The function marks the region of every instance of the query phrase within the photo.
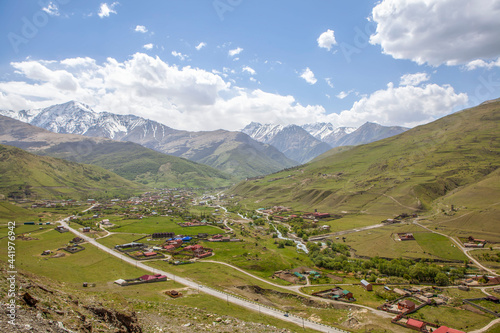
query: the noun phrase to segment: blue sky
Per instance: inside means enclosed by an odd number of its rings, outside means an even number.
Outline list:
[[[367,121],[388,125],[413,126],[431,121],[457,110],[500,96],[500,0],[435,0],[332,1],[190,0],[104,1],[55,0],[25,1],[5,0],[0,3],[0,108],[17,110],[42,107],[74,100],[88,104],[97,111],[134,114],[159,121],[174,128],[191,130],[240,129],[253,120],[263,123],[300,124],[324,121],[339,126],[358,126]]]

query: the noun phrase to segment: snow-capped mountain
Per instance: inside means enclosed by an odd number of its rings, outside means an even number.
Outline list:
[[[315,138],[301,127],[296,125],[286,125],[288,126],[269,124],[263,124],[252,122],[241,131],[258,141],[269,144],[275,147],[289,158],[297,161],[301,163],[305,163],[311,160],[317,156],[331,149],[331,146]]]
[[[275,172],[285,168],[297,165],[296,161],[288,158],[274,147],[254,140],[247,135],[239,132],[224,131],[192,132],[173,129],[157,122],[132,115],[120,115],[107,112],[95,112],[88,106],[78,102],[72,101],[63,104],[51,106],[43,109],[15,111],[0,110],[0,114],[43,128],[56,133],[85,135],[91,137],[103,137],[123,141],[130,141],[160,152],[189,159],[196,162],[202,163],[227,172],[240,178],[249,177]]]
[[[404,132],[408,130],[408,128],[397,126],[383,126],[372,122],[368,122],[363,125],[351,133],[342,137],[338,142],[336,146],[342,146],[357,145],[369,143],[387,138]]]
[[[406,128],[395,126],[390,127],[368,122],[359,128],[349,127],[336,127],[330,123],[313,123],[300,126],[296,125],[289,125],[263,124],[252,122],[241,131],[247,134],[257,141],[267,143],[274,146],[288,157],[303,163],[305,163],[325,152],[333,147],[363,144],[379,140],[402,133],[408,129]]]
[[[330,123],[314,123],[310,124],[306,124],[301,126],[314,137],[318,139],[323,142],[327,143],[333,147],[338,146],[338,142],[345,136],[355,131],[357,129],[354,127],[336,127]]]
[[[138,131],[137,129],[142,132],[142,137],[148,137],[151,133],[155,139],[160,140],[166,135],[177,131],[162,124],[132,115],[119,115],[107,112],[103,112],[99,113],[92,110],[89,106],[78,102],[73,101],[58,105],[54,105],[43,109],[22,110],[18,112],[10,111],[0,111],[1,114],[51,131],[57,133],[104,137],[119,140],[126,140],[127,136]]]

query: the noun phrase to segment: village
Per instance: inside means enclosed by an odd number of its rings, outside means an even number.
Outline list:
[[[218,253],[226,252],[234,244],[244,248],[254,243],[258,240],[268,239],[277,251],[295,246],[294,242],[306,245],[310,251],[322,251],[333,246],[339,251],[334,256],[346,254],[350,251],[345,244],[345,237],[332,237],[331,226],[342,215],[329,212],[298,212],[282,206],[276,206],[243,212],[230,205],[223,206],[232,199],[223,195],[201,195],[187,190],[171,189],[125,199],[93,200],[80,201],[67,200],[27,203],[33,209],[55,212],[70,213],[68,225],[97,240],[117,252],[139,262],[147,263],[161,261],[173,266],[195,264],[206,259],[230,262]],[[358,272],[347,273],[318,266],[306,267],[297,265],[293,267],[274,271],[265,277],[270,281],[281,280],[287,288],[299,285],[301,293],[331,301],[355,305],[365,305],[394,315],[391,322],[396,325],[422,332],[464,332],[422,319],[420,313],[428,308],[458,306],[466,310],[500,317],[497,297],[491,294],[479,298],[476,292],[470,297],[465,296],[468,291],[487,287],[494,293],[500,293],[500,277],[483,274],[477,275],[469,274],[453,281],[453,286],[464,293],[463,300],[459,303],[444,289],[431,283],[410,284],[403,281],[396,283],[389,277],[373,280],[369,275]],[[53,260],[70,255],[76,255],[85,250],[87,245],[83,239],[76,237],[66,244],[60,244],[39,254],[45,258]],[[138,276],[124,276],[112,282],[121,287],[164,282],[168,280],[164,274]],[[472,236],[459,238],[464,249],[484,249],[489,242],[484,239],[478,239]],[[24,222],[25,226],[50,227],[63,234],[70,230],[48,221],[41,220]],[[414,232],[394,233],[394,240],[401,242],[415,242]],[[237,256],[241,262],[258,262],[264,259],[250,252]],[[380,222],[384,224],[400,223],[416,215],[402,214],[391,219]],[[182,297],[182,293],[176,290],[168,290],[163,293],[172,298]],[[30,235],[22,234],[17,237],[29,240]],[[334,238],[334,242],[324,240],[326,235]],[[297,249],[297,254],[309,255]],[[96,285],[90,281],[83,286]],[[268,251],[268,244],[262,250]],[[289,243],[285,237],[294,241]],[[276,234],[283,235],[281,240]]]

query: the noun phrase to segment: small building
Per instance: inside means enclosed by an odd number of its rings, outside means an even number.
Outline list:
[[[361,279],[361,285],[366,289],[364,290],[371,291],[373,290],[372,284],[367,281],[363,279],[362,281]]]
[[[402,296],[409,296],[410,294],[410,293],[404,290],[398,288],[394,288],[394,290],[393,291],[399,295]]]
[[[421,321],[410,318],[407,321],[406,325],[408,328],[420,331],[422,331],[425,329],[426,325],[427,324]]]
[[[343,290],[342,292],[344,296],[344,298],[349,300],[354,298],[352,293],[351,292],[347,290]]]
[[[415,239],[413,233],[400,233],[396,234],[398,235],[400,241],[416,240]]]
[[[164,293],[166,294],[173,298],[177,298],[182,296],[182,293],[175,290],[169,290]]]
[[[163,247],[166,251],[171,252],[169,251],[173,251],[177,248],[173,245],[166,245]]]
[[[403,312],[409,312],[414,311],[416,306],[415,303],[409,300],[402,300],[398,302],[398,309],[402,311]]]
[[[69,229],[68,229],[63,226],[58,226],[54,229],[57,231],[61,233],[69,232]]]
[[[84,227],[83,230],[84,233],[87,233],[91,231],[91,228],[89,227]]]

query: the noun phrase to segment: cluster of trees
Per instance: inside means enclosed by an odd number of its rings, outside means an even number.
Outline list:
[[[360,272],[365,275],[368,281],[374,282],[379,277],[399,277],[411,283],[430,283],[442,286],[448,285],[453,280],[464,277],[467,269],[461,267],[453,269],[447,266],[442,267],[430,262],[416,262],[412,260],[400,258],[390,260],[377,257],[374,257],[368,260],[350,258],[348,246],[340,243],[328,243],[327,248],[323,249],[318,245],[314,243],[308,243],[309,255],[316,266],[333,270],[342,271],[346,273],[353,272]]]

